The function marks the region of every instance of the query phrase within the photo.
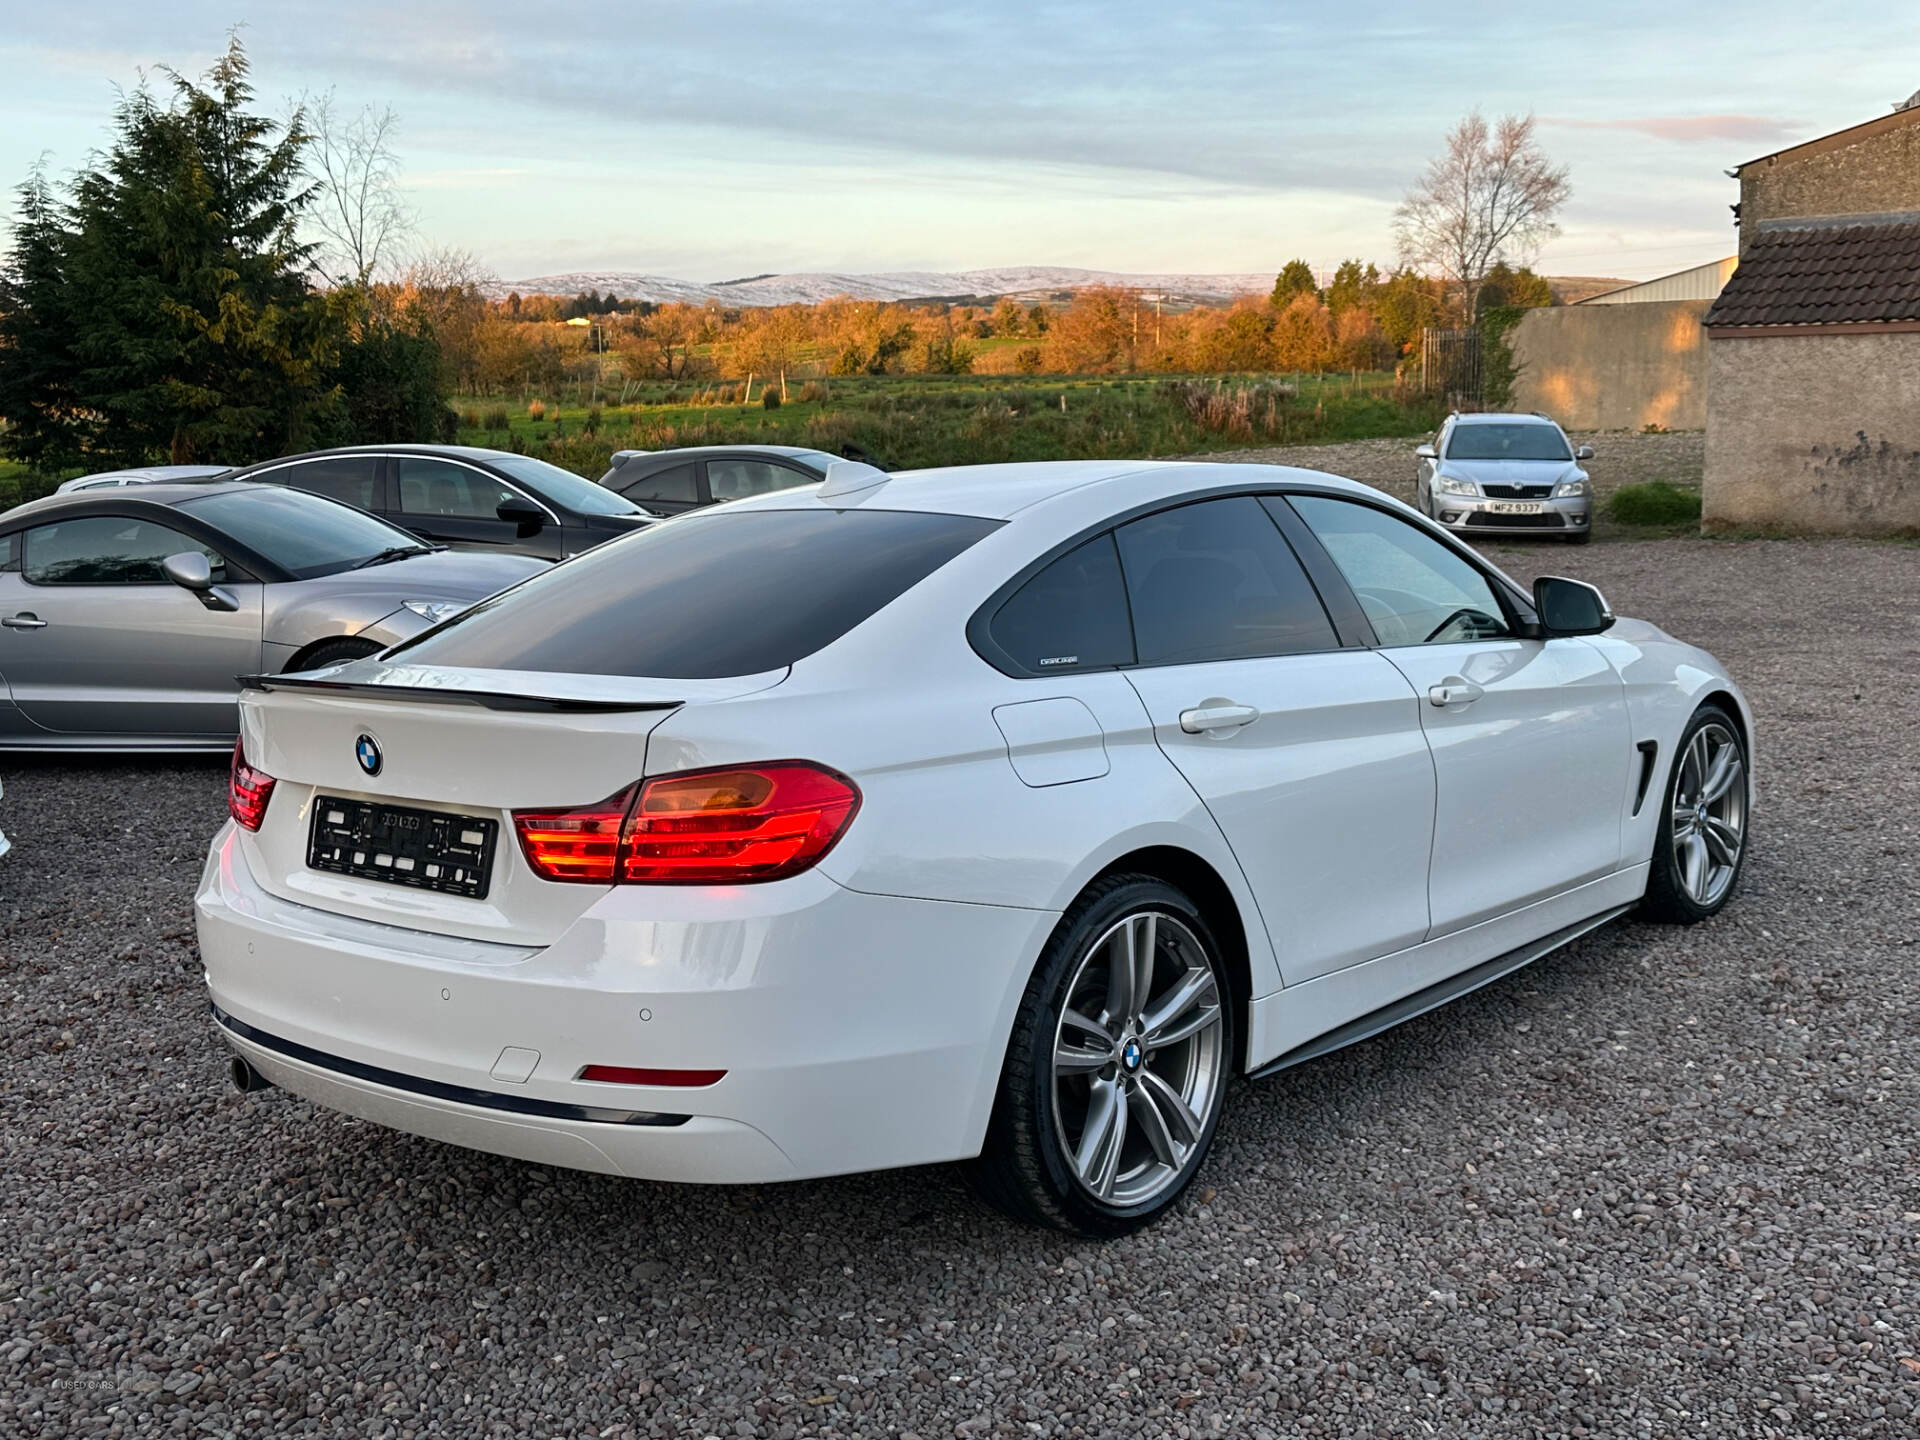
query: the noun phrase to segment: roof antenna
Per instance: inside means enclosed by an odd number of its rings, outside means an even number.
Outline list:
[[[817,497],[824,500],[867,492],[884,484],[891,478],[888,473],[873,466],[857,461],[841,459],[833,461],[828,467]]]

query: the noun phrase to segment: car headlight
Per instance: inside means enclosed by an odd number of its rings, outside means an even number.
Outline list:
[[[1445,475],[1441,475],[1435,478],[1440,493],[1469,496],[1478,496],[1480,492],[1478,485],[1472,482]]]
[[[1554,498],[1570,498],[1591,495],[1591,485],[1585,477],[1563,482],[1557,486],[1554,492]]]
[[[417,600],[402,601],[403,608],[433,623],[437,623],[459,613],[468,607],[461,602]]]

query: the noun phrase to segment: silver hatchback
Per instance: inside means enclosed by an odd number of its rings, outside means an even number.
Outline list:
[[[237,731],[238,676],[321,667],[375,653],[549,567],[548,562],[523,555],[456,553],[427,543],[351,505],[284,487],[218,482],[198,484],[148,484],[52,496],[0,514],[0,750],[214,750],[232,747]]]
[[[1433,443],[1417,447],[1418,475],[1415,500],[1421,511],[1448,528],[1467,533],[1548,536],[1583,545],[1591,536],[1593,491],[1589,477],[1580,464],[1594,455],[1590,446],[1573,447],[1558,423],[1541,415],[1490,412],[1449,415]]]

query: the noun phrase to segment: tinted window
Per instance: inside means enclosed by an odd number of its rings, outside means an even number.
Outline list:
[[[1113,536],[1105,534],[1076,548],[1033,576],[998,609],[989,628],[994,642],[1021,667],[1035,671],[1078,670],[1132,664],[1134,652],[1125,591]]]
[[[449,666],[656,677],[705,678],[753,674],[786,666],[834,641],[996,527],[997,521],[941,514],[851,511],[697,512],[588,552],[472,609],[403,649],[409,662]]]
[[[1131,606],[1139,664],[1163,664],[1284,654],[1337,648],[1339,644],[1325,609],[1281,532],[1256,499],[1244,496],[1196,503],[1156,514],[1119,528],[1117,535]]]
[[[666,468],[636,480],[627,480],[617,472],[611,485],[625,496],[643,505],[649,501],[695,504],[699,500],[694,466],[689,463]]]
[[[257,489],[228,490],[180,502],[178,507],[275,563],[298,579],[335,573],[394,547],[425,549],[416,538],[375,517],[318,496],[294,490],[263,486]]]
[[[531,456],[489,452],[486,457],[489,463],[528,488],[540,499],[582,515],[631,515],[637,513],[633,503],[595,482]]]
[[[717,502],[769,493],[805,484],[815,483],[812,477],[786,466],[755,460],[728,459],[707,461],[707,472],[712,499]]]
[[[1451,459],[1565,461],[1573,457],[1558,428],[1547,423],[1457,423],[1447,445],[1446,456]]]
[[[267,482],[291,486],[367,509],[375,509],[379,458],[372,456],[340,456],[303,462],[262,472],[254,478]]]
[[[498,520],[497,507],[516,493],[501,481],[471,467],[439,459],[408,457],[399,460],[398,473],[401,514],[448,518]]]
[[[1314,496],[1292,496],[1291,503],[1320,540],[1354,592],[1383,646],[1452,642],[1502,636],[1510,632],[1491,582],[1480,570],[1439,541],[1398,518],[1365,504]]]
[[[162,563],[168,556],[189,552],[206,554],[216,584],[229,580],[224,558],[179,532],[154,522],[117,517],[94,516],[40,526],[24,532],[23,574],[29,582],[46,585],[168,584]]]

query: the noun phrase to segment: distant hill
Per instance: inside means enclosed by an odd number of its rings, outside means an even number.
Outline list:
[[[1244,295],[1270,293],[1276,272],[1207,274],[1125,273],[1062,267],[1028,266],[948,272],[917,271],[866,273],[810,272],[767,274],[709,283],[627,271],[568,272],[494,283],[489,288],[497,298],[511,292],[571,296],[585,291],[659,303],[713,301],[732,308],[815,303],[838,296],[893,302],[936,300],[978,302],[1011,296],[1024,302],[1068,298],[1072,292],[1094,286],[1116,286],[1158,296],[1172,307],[1222,303]],[[1547,277],[1557,299],[1566,304],[1629,282],[1593,277]],[[1322,285],[1331,278],[1330,272],[1318,277]]]
[[[770,274],[719,282],[695,282],[632,272],[573,272],[498,283],[491,288],[500,295],[509,292],[572,295],[586,290],[659,303],[682,301],[699,304],[712,300],[728,306],[761,306],[816,303],[840,295],[883,301],[996,299],[1005,295],[1035,301],[1098,285],[1112,285],[1157,294],[1177,303],[1217,303],[1245,294],[1267,294],[1274,284],[1275,273],[1223,274],[1133,274],[1062,267],[1013,267],[956,272],[806,273]]]

